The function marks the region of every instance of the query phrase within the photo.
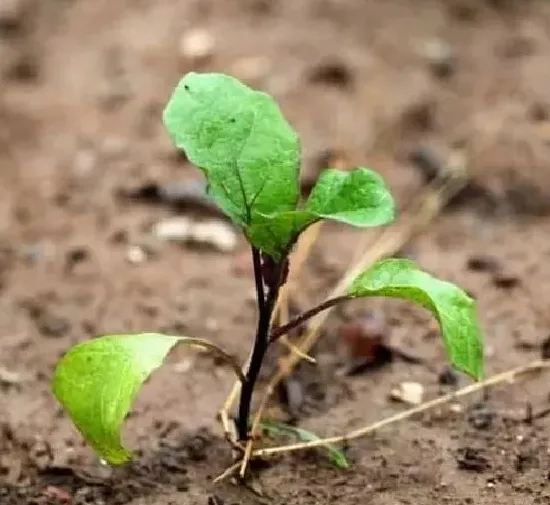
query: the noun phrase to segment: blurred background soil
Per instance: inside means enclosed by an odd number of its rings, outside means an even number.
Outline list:
[[[352,464],[346,471],[333,468],[321,452],[289,454],[258,471],[253,490],[226,483],[215,486],[210,482],[232,462],[215,415],[233,383],[232,374],[210,358],[178,348],[144,389],[126,426],[125,441],[139,452],[135,464],[112,471],[99,464],[48,390],[55,362],[71,345],[105,332],[162,331],[208,338],[245,360],[255,324],[251,273],[246,245],[203,200],[200,174],[175,152],[161,123],[161,112],[180,75],[191,70],[226,72],[273,95],[302,138],[305,186],[329,163],[347,167],[364,164],[382,173],[403,207],[445,164],[450,152],[461,149],[471,180],[467,187],[424,233],[400,251],[434,274],[461,285],[477,298],[486,341],[486,368],[489,375],[526,363],[549,351],[550,319],[550,2],[542,0],[75,0],[0,0],[0,503],[10,505],[63,503],[120,505],[233,504],[315,504],[430,505],[549,504],[549,375],[542,374],[520,384],[506,385],[403,422],[350,445],[345,451]],[[331,315],[315,354],[320,366],[303,366],[293,377],[302,396],[277,411],[321,435],[339,434],[407,408],[387,399],[392,388],[407,380],[419,383],[428,399],[468,381],[445,370],[445,356],[428,314],[405,303],[377,300],[356,302]],[[307,262],[295,299],[301,307],[321,299],[349,265],[364,232],[327,225]],[[380,318],[378,331],[397,349],[419,358],[420,364],[398,360],[350,376],[338,374],[342,327],[374,311]],[[216,223],[214,238],[206,244],[180,245],[159,238],[158,224],[177,216]]]

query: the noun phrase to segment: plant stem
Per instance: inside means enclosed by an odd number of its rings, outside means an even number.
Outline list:
[[[272,343],[285,334],[289,332],[304,322],[308,320],[320,312],[340,303],[344,302],[350,299],[352,297],[345,295],[329,299],[306,311],[296,317],[284,325],[273,329],[269,338],[269,342]]]
[[[258,250],[254,248],[252,250],[253,256],[254,272],[258,297],[258,304],[259,314],[258,323],[253,350],[248,369],[241,390],[237,426],[239,441],[246,441],[248,438],[248,422],[254,388],[260,372],[263,360],[269,344],[269,334],[271,319],[281,284],[280,268],[278,268],[277,277],[278,281],[272,286],[268,286],[267,297],[264,293],[260,256]]]
[[[257,300],[257,304],[259,311],[260,316],[265,308],[265,296],[263,283],[261,273],[261,258],[260,251],[252,245],[253,270],[254,268],[255,283]]]
[[[264,310],[260,312],[257,330],[255,338],[254,347],[248,370],[245,377],[246,379],[242,386],[239,408],[238,421],[238,433],[240,442],[248,439],[248,421],[250,414],[250,409],[254,387],[259,375],[265,354],[269,345],[269,331],[271,315],[274,307],[278,289],[270,289],[265,303]]]

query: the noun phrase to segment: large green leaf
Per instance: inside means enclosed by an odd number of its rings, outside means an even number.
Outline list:
[[[440,280],[418,269],[413,261],[401,259],[387,259],[379,262],[358,276],[349,287],[348,294],[354,297],[377,296],[394,297],[413,301],[432,312],[439,322],[446,351],[453,365],[476,379],[480,379],[483,374],[483,345],[474,300],[453,284]]]
[[[263,215],[254,215],[253,223],[248,232],[250,242],[265,244],[264,251],[276,257],[285,253],[300,233],[317,220],[328,219],[359,227],[369,227],[383,225],[392,221],[395,216],[395,204],[391,194],[380,175],[364,167],[359,167],[349,171],[330,169],[324,171],[320,176],[303,210],[289,211],[267,216]]]
[[[300,153],[299,139],[282,114],[276,102],[266,94],[253,90],[232,77],[221,74],[199,74],[191,72],[180,81],[163,113],[165,126],[178,148],[184,150],[190,161],[204,172],[208,181],[208,191],[223,211],[245,230],[251,224],[253,213],[271,214],[295,209],[299,197],[298,184]]]
[[[124,421],[142,385],[147,379],[163,362],[166,356],[175,345],[179,343],[210,349],[231,363],[240,374],[240,370],[231,357],[209,342],[199,339],[150,333],[131,335],[113,335],[101,337],[76,345],[60,360],[56,368],[52,384],[54,394],[66,410],[77,428],[102,459],[114,465],[119,465],[131,460],[131,453],[121,444],[120,433]]]

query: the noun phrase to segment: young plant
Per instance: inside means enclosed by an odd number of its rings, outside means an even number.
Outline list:
[[[482,376],[482,344],[473,300],[459,288],[421,271],[410,260],[396,259],[382,260],[359,275],[350,285],[345,295],[325,301],[281,327],[272,327],[271,320],[278,295],[287,278],[289,267],[289,255],[301,234],[313,223],[326,219],[358,227],[383,226],[394,219],[395,202],[379,174],[363,167],[347,171],[328,169],[322,173],[306,202],[301,205],[299,192],[300,144],[298,137],[281,113],[277,104],[266,94],[253,90],[227,75],[189,73],[180,81],[163,114],[164,123],[175,144],[207,177],[209,194],[221,209],[241,229],[250,245],[255,279],[258,318],[249,367],[243,371],[235,359],[213,344],[201,339],[163,335],[154,333],[103,336],[77,345],[66,353],[57,366],[53,380],[53,390],[80,432],[101,458],[114,465],[127,462],[132,454],[121,444],[120,433],[123,423],[140,388],[154,370],[160,366],[171,349],[178,344],[200,346],[218,354],[233,367],[242,384],[236,426],[240,442],[248,440],[251,401],[266,351],[276,340],[323,309],[356,298],[382,296],[412,300],[428,310],[437,318],[448,357],[455,367],[476,379]]]

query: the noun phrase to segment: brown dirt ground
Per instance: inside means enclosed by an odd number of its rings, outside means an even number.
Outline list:
[[[18,19],[0,23],[0,366],[18,375],[15,385],[4,371],[0,391],[0,503],[8,505],[38,503],[165,505],[220,503],[373,504],[550,504],[548,418],[542,417],[529,424],[521,421],[529,403],[537,414],[549,407],[547,374],[518,385],[505,385],[464,401],[462,415],[444,408],[394,426],[349,446],[350,470],[335,470],[320,453],[292,454],[276,460],[256,475],[264,497],[229,482],[214,486],[211,482],[231,461],[214,416],[233,382],[229,372],[198,356],[186,373],[174,367],[189,355],[179,348],[144,389],[124,432],[128,445],[139,449],[139,459],[129,467],[112,472],[100,466],[53,399],[48,386],[56,359],[72,344],[103,332],[162,330],[209,338],[245,359],[256,315],[250,302],[251,276],[234,273],[246,245],[231,255],[153,243],[155,254],[137,266],[126,261],[127,245],[148,241],[149,224],[171,213],[169,208],[120,203],[116,190],[150,180],[169,181],[198,175],[176,156],[160,122],[160,111],[180,75],[194,67],[250,76],[250,82],[274,95],[303,138],[305,169],[313,171],[318,154],[327,149],[340,150],[351,164],[366,163],[382,173],[402,203],[422,187],[422,178],[406,154],[421,144],[447,147],[462,140],[475,152],[469,163],[479,193],[444,215],[406,250],[425,268],[466,288],[477,297],[486,340],[488,374],[534,360],[550,331],[550,212],[550,121],[550,3],[542,0],[288,0],[28,1]],[[421,366],[399,362],[353,377],[336,377],[329,366],[306,370],[310,381],[299,423],[321,434],[335,434],[382,418],[405,408],[386,400],[392,386],[406,379],[422,382],[430,399],[439,393],[437,374]],[[298,297],[301,302],[319,300],[348,264],[360,234],[353,230],[327,226],[308,264]],[[357,302],[343,313],[354,316],[376,305],[389,318],[392,343],[442,369],[445,361],[439,342],[430,337],[427,315],[402,303]],[[208,29],[217,40],[210,60],[197,67],[179,54],[179,37],[194,26]],[[420,47],[433,39],[449,43],[457,58],[448,77],[436,76]],[[470,271],[467,260],[488,253],[518,282],[505,289],[487,273]],[[335,353],[339,315],[332,315],[317,355],[327,364]],[[68,270],[67,258],[82,247],[87,258]],[[7,3],[0,0],[0,19]]]

